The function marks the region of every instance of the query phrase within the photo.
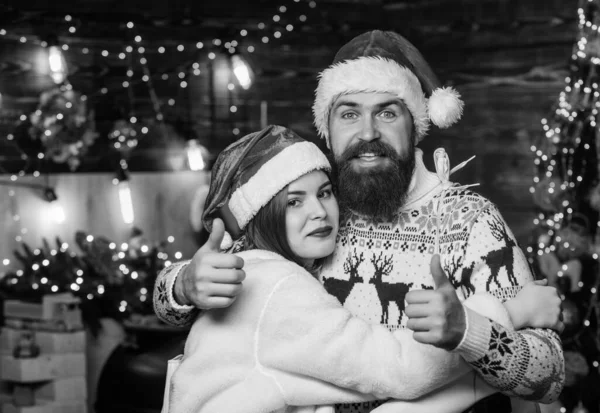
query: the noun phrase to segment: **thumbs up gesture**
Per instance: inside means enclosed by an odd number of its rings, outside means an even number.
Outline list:
[[[220,252],[220,246],[225,233],[225,229],[222,220],[217,218],[213,222],[213,227],[209,238],[205,244],[196,252],[191,261],[177,277],[174,287],[175,300],[182,305],[193,305],[201,309],[225,308],[231,305],[242,289],[242,282],[245,278],[245,273],[242,268],[244,264],[243,259],[234,255]]]
[[[416,341],[448,350],[454,349],[462,340],[466,327],[465,311],[452,285],[442,269],[439,255],[434,255],[431,262],[430,268],[435,287],[433,290],[415,290],[408,292],[405,299],[407,303],[405,313],[408,317],[407,328],[413,331],[413,337]]]

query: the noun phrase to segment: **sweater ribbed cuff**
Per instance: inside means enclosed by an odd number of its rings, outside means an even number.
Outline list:
[[[491,330],[491,323],[489,319],[464,306],[466,319],[466,329],[463,338],[457,347],[453,351],[458,352],[467,362],[477,360],[485,355],[489,345]]]
[[[182,313],[186,313],[192,311],[195,307],[192,305],[182,305],[177,303],[174,297],[174,288],[175,282],[177,278],[183,269],[187,267],[191,260],[187,260],[173,265],[173,267],[167,275],[167,294],[168,302],[171,308],[176,311]]]

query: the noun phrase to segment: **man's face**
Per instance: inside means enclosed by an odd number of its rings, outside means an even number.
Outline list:
[[[392,94],[384,93],[358,93],[340,97],[334,104],[330,114],[329,132],[331,146],[338,175],[339,199],[342,208],[351,210],[359,214],[377,221],[391,221],[406,199],[415,165],[415,161],[412,116],[402,101]]]
[[[403,102],[393,94],[385,93],[357,93],[340,96],[334,104],[330,113],[329,128],[330,143],[333,154],[336,159],[340,158],[344,151],[361,141],[368,142],[379,140],[394,149],[402,157],[411,147],[412,139],[413,121],[410,113]],[[384,166],[390,160],[382,156],[364,154],[352,161],[352,165],[357,171]]]

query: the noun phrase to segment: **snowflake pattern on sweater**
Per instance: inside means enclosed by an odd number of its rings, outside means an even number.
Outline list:
[[[320,276],[325,288],[356,316],[372,323],[384,324],[390,331],[405,327],[404,298],[409,290],[434,288],[429,268],[432,255],[439,250],[443,267],[462,300],[479,291],[488,291],[503,301],[514,297],[523,285],[533,279],[528,263],[496,207],[484,197],[459,187],[439,188],[424,198],[403,209],[393,222],[376,224],[354,215],[349,217],[340,228],[336,250],[324,267]],[[505,394],[545,402],[555,400],[562,389],[564,378],[564,362],[561,343],[556,333],[544,330],[532,329],[513,332],[480,316],[480,323],[472,323],[478,330],[470,333],[480,338],[478,345],[467,345],[458,351],[489,384],[499,389]],[[172,312],[172,284],[174,277],[167,268],[158,277],[154,295],[164,299],[155,303],[155,309],[160,318],[169,323],[182,326],[195,319],[196,311],[181,310]],[[336,405],[336,413],[367,413],[381,403],[363,403],[355,405]]]

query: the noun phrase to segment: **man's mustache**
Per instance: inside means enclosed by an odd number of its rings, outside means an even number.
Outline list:
[[[393,147],[386,143],[377,140],[375,141],[360,141],[346,149],[337,161],[338,164],[346,162],[365,153],[373,153],[380,156],[385,156],[392,159],[398,159],[399,155]]]

